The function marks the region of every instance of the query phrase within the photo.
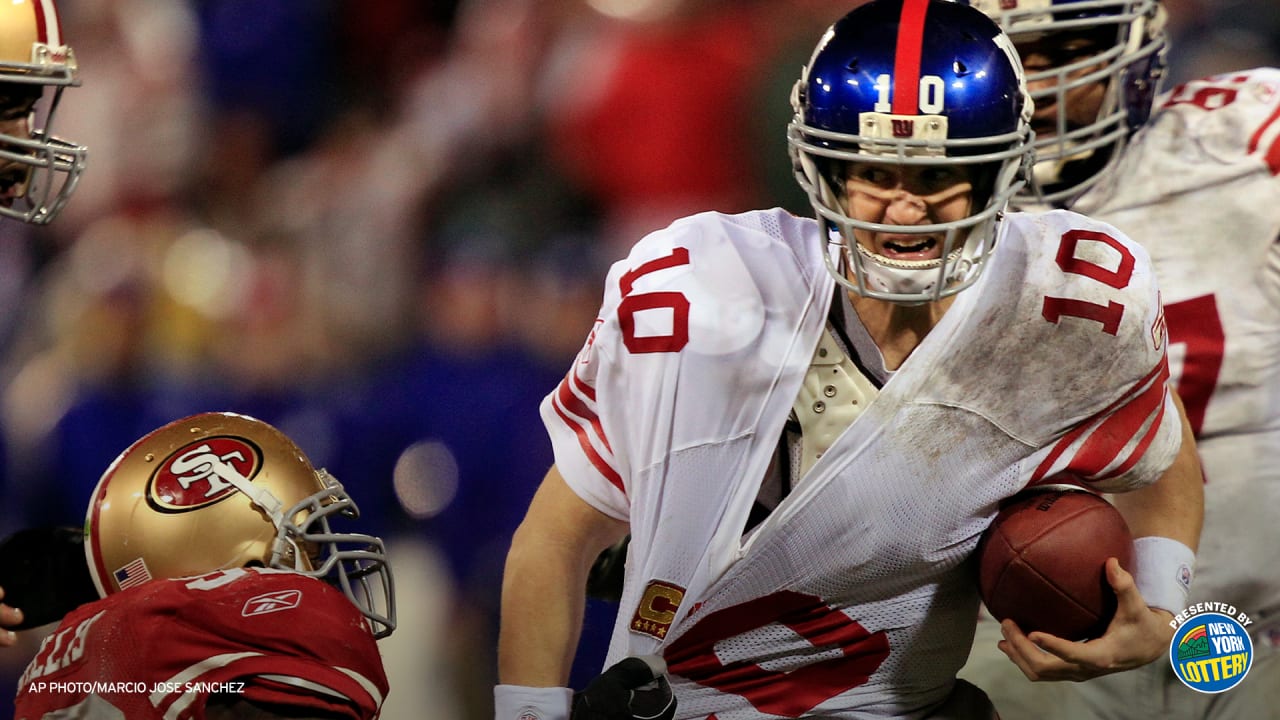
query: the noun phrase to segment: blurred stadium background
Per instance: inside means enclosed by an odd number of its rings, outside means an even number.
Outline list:
[[[699,209],[734,211],[778,205],[809,214],[789,174],[783,137],[789,88],[821,30],[853,5],[803,0],[61,0],[65,31],[81,62],[83,86],[67,92],[54,131],[90,146],[90,165],[75,198],[53,226],[39,229],[0,222],[0,533],[36,523],[80,524],[90,490],[111,459],[138,436],[176,417],[208,409],[246,412],[278,425],[349,487],[363,509],[365,527],[388,538],[396,565],[402,628],[383,645],[393,689],[384,718],[489,718],[500,575],[507,543],[551,457],[536,405],[565,372],[592,323],[607,265],[644,233]],[[1280,14],[1272,0],[1166,0],[1170,13],[1172,83],[1216,72],[1278,63]],[[599,671],[613,609],[592,603],[574,681],[579,687]],[[0,716],[36,641],[0,657]]]

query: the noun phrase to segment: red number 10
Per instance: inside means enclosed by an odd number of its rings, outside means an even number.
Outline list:
[[[1130,282],[1135,264],[1135,258],[1124,245],[1104,233],[1073,228],[1062,236],[1056,259],[1058,265],[1064,272],[1086,276],[1116,289],[1124,288]],[[1112,301],[1105,305],[1071,298],[1045,297],[1042,310],[1043,317],[1050,322],[1057,324],[1063,315],[1098,321],[1106,333],[1116,335],[1124,312],[1123,304]],[[1114,271],[1074,255],[1078,245],[1083,240],[1102,242],[1116,250],[1121,256],[1120,264]]]
[[[689,342],[689,301],[682,293],[670,291],[630,294],[635,281],[642,276],[662,270],[690,264],[688,249],[676,246],[669,255],[646,262],[624,274],[618,282],[623,297],[617,311],[624,344],[630,352],[637,354],[645,353],[678,352]],[[635,334],[635,313],[640,311],[667,308],[672,311],[672,327],[670,334],[639,336]]]

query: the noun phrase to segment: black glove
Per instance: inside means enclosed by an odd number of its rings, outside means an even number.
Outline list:
[[[621,540],[601,553],[595,561],[589,572],[586,591],[588,597],[614,602],[619,602],[623,591],[626,559],[631,536],[629,534]]]
[[[3,603],[23,610],[23,622],[9,629],[23,630],[58,621],[67,613],[85,603],[100,599],[88,570],[84,548],[84,532],[82,527],[43,527],[18,531],[0,543],[0,586],[4,591]]]
[[[571,720],[671,720],[675,715],[676,701],[665,675],[666,667],[661,658],[653,656],[627,658],[615,664],[591,681],[584,690],[574,695]]]

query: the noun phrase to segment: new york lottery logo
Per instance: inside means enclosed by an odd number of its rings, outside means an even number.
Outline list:
[[[1196,613],[1182,613],[1178,618],[1187,617],[1177,628],[1170,646],[1170,659],[1175,673],[1183,683],[1192,689],[1204,693],[1219,693],[1233,688],[1243,680],[1252,665],[1253,649],[1251,639],[1243,627],[1250,622],[1243,613],[1238,616],[1244,620],[1218,612]]]

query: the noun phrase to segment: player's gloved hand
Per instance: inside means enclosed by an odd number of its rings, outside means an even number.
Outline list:
[[[656,656],[628,657],[613,665],[591,681],[586,688],[574,696],[570,720],[672,720],[676,709],[676,700],[667,681],[665,661]]]
[[[13,630],[32,628],[60,620],[64,615],[82,604],[98,600],[98,595],[85,560],[83,527],[39,527],[19,531],[0,542],[0,585],[6,605],[0,607],[0,626]],[[6,632],[0,632],[0,646],[11,645],[13,641]]]
[[[0,604],[0,629],[0,647],[9,647],[16,643],[17,637],[10,628],[17,626],[23,622],[23,615],[22,611],[7,604]],[[0,599],[4,598],[4,590],[0,586]]]
[[[1000,624],[1004,638],[997,646],[1031,681],[1081,681],[1145,665],[1167,652],[1173,633],[1169,623],[1173,616],[1167,611],[1149,607],[1138,590],[1133,577],[1123,569],[1114,557],[1106,563],[1107,578],[1117,595],[1118,603],[1115,615],[1102,637],[1083,642],[1073,642],[1042,632],[1023,633],[1012,620],[1005,620]]]
[[[629,533],[612,546],[603,551],[596,559],[589,572],[586,591],[587,596],[616,603],[621,599],[624,583],[626,558],[631,537]]]

